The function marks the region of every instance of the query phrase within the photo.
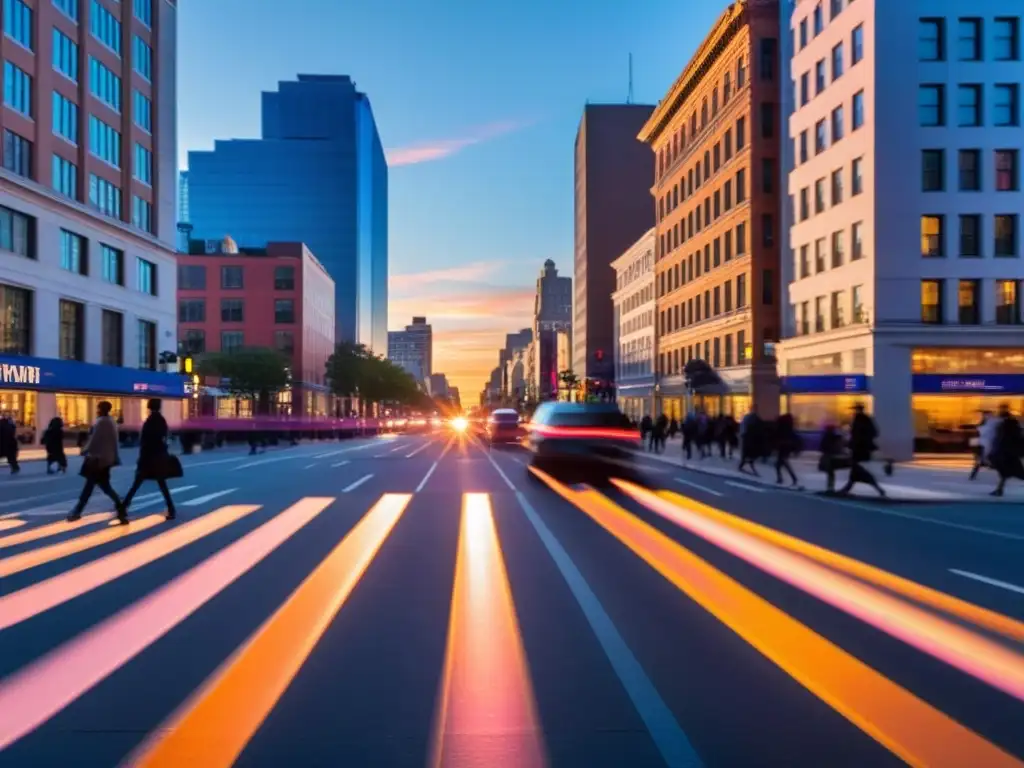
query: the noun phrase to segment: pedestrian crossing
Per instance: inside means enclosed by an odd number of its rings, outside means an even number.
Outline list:
[[[602,604],[602,593],[573,560],[572,550],[520,491],[515,505],[498,510],[490,493],[452,493],[440,511],[436,495],[416,507],[417,493],[385,493],[372,497],[333,495],[298,497],[284,504],[252,503],[237,487],[210,492],[181,485],[182,504],[196,510],[171,523],[158,513],[135,518],[129,527],[116,525],[110,512],[92,511],[73,523],[30,517],[0,531],[0,732],[0,765],[9,749],[13,764],[28,764],[38,739],[64,734],[47,729],[70,707],[111,707],[99,693],[114,678],[135,680],[132,696],[147,697],[147,679],[131,677],[135,666],[157,655],[173,666],[180,651],[167,641],[200,616],[207,625],[235,632],[228,596],[274,571],[277,554],[306,552],[285,597],[266,606],[262,619],[211,671],[189,677],[190,694],[156,714],[118,759],[130,766],[233,765],[286,701],[299,677],[374,567],[392,568],[415,556],[403,549],[378,562],[394,532],[428,510],[457,518],[451,550],[439,541],[422,545],[450,553],[451,594],[437,596],[448,614],[443,655],[438,661],[438,686],[425,761],[435,765],[471,764],[483,737],[490,738],[487,765],[542,766],[551,762],[522,613],[537,609],[510,578],[499,516],[518,514],[536,550],[565,582],[559,585],[582,610],[589,630],[647,730],[645,737],[667,765],[702,764],[679,716],[662,696],[625,631]],[[933,764],[938,752],[920,739],[909,740],[897,714],[909,711],[932,729],[933,740],[970,764],[1001,765],[1008,756],[994,745],[907,692],[718,571],[598,491],[563,487],[551,480],[550,489],[778,665],[900,757],[912,763]],[[860,564],[836,561],[794,539],[784,539],[668,492],[654,493],[621,483],[622,491],[667,520],[712,538],[721,548],[752,552],[769,564],[783,562],[769,544],[905,592],[1014,639],[1024,638],[1024,624],[958,602],[952,603],[878,571],[856,571]],[[49,632],[60,632],[62,612],[80,617],[85,598],[104,604],[87,625],[72,621],[67,636],[49,637],[25,657],[24,647],[35,623],[45,619]],[[1013,696],[1024,673],[1024,660],[988,653],[989,678]],[[130,584],[159,563],[166,578],[138,589],[109,587]],[[6,635],[20,631],[16,667],[3,648]],[[334,641],[353,641],[352,632],[383,630],[341,623],[347,633],[333,634]],[[823,663],[842,668],[842,674],[823,677]],[[766,541],[758,547],[739,538],[740,532]],[[333,697],[359,697],[364,691],[334,691]],[[795,559],[784,567],[794,574],[806,566]],[[942,644],[942,626],[928,642]],[[890,618],[904,609],[888,604]],[[566,645],[567,661],[577,650]]]

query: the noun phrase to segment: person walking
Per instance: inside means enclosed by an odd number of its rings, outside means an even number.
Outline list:
[[[169,431],[166,421],[161,413],[161,400],[155,398],[148,401],[149,415],[143,425],[140,436],[139,453],[135,479],[124,500],[124,508],[127,513],[131,501],[143,483],[148,480],[156,481],[167,506],[166,520],[175,520],[176,512],[166,480],[183,476],[179,460],[168,452],[167,442]]]
[[[41,442],[46,451],[47,474],[54,474],[53,465],[56,464],[59,472],[66,473],[68,464],[65,452],[63,422],[60,417],[54,417],[49,423],[41,438]]]
[[[11,475],[17,475],[20,471],[20,466],[18,460],[18,453],[19,447],[17,439],[17,428],[15,423],[9,413],[4,413],[0,419],[0,458],[6,459],[11,469]]]
[[[865,413],[864,406],[859,403],[854,408],[855,414],[850,427],[850,439],[849,443],[851,464],[849,477],[846,484],[839,490],[838,495],[848,495],[856,483],[861,482],[872,486],[882,498],[887,495],[871,472],[864,467],[864,463],[870,462],[873,452],[877,450],[876,440],[878,436],[878,430],[872,418]]]
[[[100,401],[97,406],[97,419],[82,451],[84,458],[80,474],[86,481],[77,503],[67,517],[69,523],[81,518],[83,509],[92,495],[94,488],[98,487],[114,502],[118,521],[123,525],[128,524],[126,509],[118,495],[110,483],[110,470],[120,463],[118,448],[119,443],[117,427],[110,415],[113,406],[107,401]]]
[[[648,445],[648,441],[649,437],[653,431],[653,421],[650,415],[644,415],[640,422],[639,428],[641,439],[641,445],[644,446]]]
[[[969,475],[970,481],[975,479],[981,468],[992,465],[990,458],[995,446],[996,436],[1002,421],[988,410],[982,412],[982,420],[978,429],[977,446],[975,452],[975,463]]]
[[[756,407],[752,407],[742,420],[739,427],[740,439],[740,463],[738,468],[740,472],[746,471],[745,467],[749,465],[751,474],[759,476],[755,464],[756,460],[761,456],[763,449],[762,442],[764,435],[763,423],[757,412]]]
[[[1024,442],[1019,421],[1011,414],[1007,405],[1003,404],[1000,408],[999,416],[996,420],[998,424],[991,459],[991,465],[999,473],[999,481],[997,487],[991,492],[992,496],[1000,497],[1004,495],[1004,489],[1007,479],[1012,478],[1024,480],[1024,468],[1021,457],[1024,452]]]
[[[800,452],[801,440],[795,429],[793,416],[788,413],[778,416],[773,436],[775,444],[777,484],[781,485],[783,481],[783,468],[789,475],[793,487],[799,487],[798,479],[789,461],[791,456]]]
[[[833,424],[825,424],[820,440],[820,456],[818,464],[818,470],[826,474],[826,489],[825,494],[835,494],[835,476],[836,470],[846,467],[848,463],[843,455],[843,438]]]

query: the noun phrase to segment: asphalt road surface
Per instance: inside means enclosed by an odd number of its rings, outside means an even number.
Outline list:
[[[82,483],[75,475],[48,477],[34,464],[17,477],[0,476],[0,766],[424,766],[762,766],[1020,766],[1024,753],[1024,510],[1011,506],[886,505],[829,500],[690,473],[640,458],[641,476],[630,483],[616,467],[589,486],[531,474],[518,448],[488,451],[471,439],[442,434],[303,444],[251,456],[232,448],[182,458],[186,476],[172,484],[180,518],[165,523],[156,486],[143,486],[127,528],[109,525],[110,503],[98,494],[78,524],[62,522]],[[132,469],[121,468],[113,482],[123,494]]]

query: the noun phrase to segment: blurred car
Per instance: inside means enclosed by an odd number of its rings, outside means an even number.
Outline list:
[[[520,443],[526,431],[521,427],[519,413],[513,409],[496,409],[488,418],[485,429],[485,435],[489,445],[516,443]]]
[[[581,403],[547,402],[539,406],[527,428],[527,435],[524,444],[531,453],[531,466],[547,471],[568,466],[592,468],[604,464],[616,464],[627,467],[632,466],[635,451],[639,446],[639,434],[631,425],[628,418],[613,403]]]

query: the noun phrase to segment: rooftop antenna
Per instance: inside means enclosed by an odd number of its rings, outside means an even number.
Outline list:
[[[628,87],[627,104],[632,104],[634,99],[633,78],[633,62],[632,53],[629,53],[628,60]]]

